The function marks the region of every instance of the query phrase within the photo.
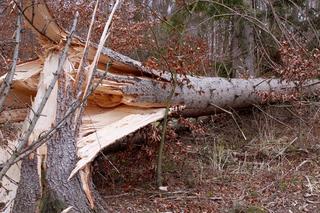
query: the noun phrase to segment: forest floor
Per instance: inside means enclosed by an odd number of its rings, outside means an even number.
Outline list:
[[[172,121],[165,147],[165,153],[163,167],[164,190],[158,190],[155,180],[156,159],[158,144],[151,134],[159,134],[150,127],[143,130],[147,135],[146,139],[136,140],[127,139],[127,144],[111,152],[106,151],[97,158],[94,164],[94,181],[97,188],[107,203],[110,212],[232,212],[236,213],[271,212],[320,212],[320,147],[319,138],[320,134],[319,107],[312,105],[305,106],[299,109],[289,106],[278,106],[256,107],[251,110],[242,112],[233,112],[233,117],[229,114],[223,114],[195,119],[191,119],[183,125],[179,125]]]
[[[177,122],[174,118],[170,122],[165,147],[165,153],[163,165],[163,185],[165,190],[159,190],[156,184],[156,158],[158,150],[160,133],[155,126],[160,124],[158,122],[140,130],[136,133],[106,150],[95,159],[93,166],[93,179],[96,187],[107,204],[109,212],[210,212],[243,213],[286,212],[290,213],[303,212],[309,212],[316,213],[320,212],[320,116],[319,103],[313,103],[298,109],[289,105],[278,105],[262,107],[255,107],[250,110],[238,112],[232,110],[232,115],[225,113]],[[6,124],[0,128],[5,138],[14,138],[20,125]]]

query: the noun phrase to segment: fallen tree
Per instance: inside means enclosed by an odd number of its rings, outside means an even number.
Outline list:
[[[13,85],[5,105],[15,110],[20,115],[10,116],[14,111],[1,112],[8,116],[0,122],[24,120],[24,130],[28,129],[30,121],[35,117],[39,117],[27,138],[28,144],[19,151],[23,152],[33,146],[41,137],[55,127],[56,134],[48,143],[48,149],[44,146],[37,150],[37,157],[28,154],[23,158],[24,170],[31,169],[38,177],[33,176],[27,177],[27,173],[23,171],[14,207],[16,213],[28,209],[32,212],[40,206],[35,202],[31,208],[22,197],[27,194],[42,202],[54,201],[55,212],[69,207],[76,211],[88,212],[95,207],[95,200],[91,189],[90,170],[88,166],[101,150],[125,136],[151,123],[164,117],[169,95],[173,93],[170,104],[174,113],[184,116],[195,116],[211,114],[226,108],[236,108],[249,106],[253,104],[260,104],[265,101],[263,94],[275,93],[280,94],[286,94],[295,90],[296,86],[295,82],[288,82],[277,79],[231,79],[178,75],[165,71],[156,70],[145,67],[139,62],[104,47],[100,48],[102,53],[98,59],[97,64],[84,68],[87,79],[91,76],[89,70],[93,70],[93,84],[97,86],[88,97],[86,105],[77,104],[85,107],[79,131],[74,127],[78,125],[70,116],[65,116],[68,108],[72,108],[76,111],[74,104],[84,94],[72,94],[77,77],[77,71],[85,49],[85,42],[76,37],[68,37],[69,33],[60,28],[53,19],[45,3],[40,0],[36,5],[30,0],[24,0],[21,10],[30,27],[37,33],[42,45],[47,52],[39,55],[39,59],[20,64],[16,68]],[[303,85],[305,93],[309,95],[314,93],[320,88],[318,80],[308,82]],[[87,59],[91,64],[95,59],[98,46],[91,43],[88,47]],[[9,198],[0,192],[0,201],[3,196],[8,204],[6,210],[10,211],[17,187],[13,187]],[[7,173],[8,177],[4,177],[2,181],[7,181],[12,177],[17,177],[21,174],[17,168],[10,173]],[[40,107],[49,87],[52,91],[47,97],[40,114],[35,113]],[[24,104],[32,106],[32,110],[28,111],[17,103],[17,99]],[[4,165],[11,155],[1,155]],[[68,45],[67,55],[63,61],[61,56]],[[41,192],[26,186],[37,185]],[[55,75],[59,75],[57,82],[51,83]],[[39,195],[46,197],[46,201],[39,199]],[[63,125],[58,128],[56,124],[62,121]],[[19,141],[11,142],[17,147]],[[55,194],[45,194],[52,190]],[[47,185],[40,185],[43,180]],[[80,86],[85,90],[85,84]],[[2,152],[7,151],[1,147]],[[5,75],[0,80],[4,81]],[[12,164],[16,163],[14,158]],[[174,80],[177,85],[173,85]]]

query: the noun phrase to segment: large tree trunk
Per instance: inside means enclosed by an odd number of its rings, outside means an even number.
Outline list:
[[[195,116],[213,113],[230,107],[235,108],[264,102],[264,94],[277,93],[284,94],[294,90],[295,86],[294,82],[287,82],[276,79],[237,79],[207,78],[178,75],[176,80],[178,83],[176,87],[172,87],[171,73],[154,70],[145,67],[139,62],[117,53],[109,49],[104,48],[98,64],[98,72],[93,82],[101,82],[88,100],[88,105],[85,110],[88,116],[83,118],[79,136],[77,138],[74,120],[70,118],[48,143],[47,167],[41,173],[46,173],[40,178],[34,177],[28,178],[23,170],[15,208],[19,212],[22,206],[27,206],[22,196],[28,192],[34,201],[38,196],[37,186],[42,179],[43,193],[41,208],[43,212],[58,212],[72,205],[74,212],[90,212],[92,205],[92,194],[88,188],[91,184],[88,169],[84,170],[80,177],[78,171],[83,170],[95,157],[101,150],[123,137],[150,123],[163,118],[169,95],[174,88],[174,94],[170,102],[172,106],[182,106],[186,108],[179,113],[186,116]],[[44,120],[39,119],[39,124],[33,132],[30,143],[37,139],[42,132],[49,130],[54,122],[61,120],[75,97],[69,92],[74,90],[71,86],[69,76],[76,75],[73,69],[79,62],[85,44],[79,38],[75,38],[72,42],[69,53],[70,69],[61,80],[59,90],[51,96],[52,100],[43,114],[47,116]],[[41,86],[44,82],[42,77],[38,77],[41,71],[54,71],[58,63],[56,57],[51,58],[50,53],[43,65],[42,59],[18,65],[12,92],[13,95],[30,104],[30,96],[37,95],[33,104],[37,105],[37,100],[41,99]],[[66,33],[55,23],[43,1],[39,0],[37,5],[30,0],[25,0],[24,14],[33,29],[38,33],[48,49],[59,49],[58,44],[65,41]],[[309,81],[305,86],[306,93],[310,94],[319,88],[319,81]],[[92,61],[97,50],[96,45],[90,45],[87,60]],[[37,174],[33,161],[26,161],[22,164],[27,165],[26,170],[33,168],[33,174]],[[31,179],[36,183],[32,189],[25,186]],[[106,76],[101,69],[106,67],[112,61]],[[8,99],[7,104],[11,104],[14,100]],[[56,109],[57,115],[53,113],[52,109]],[[28,207],[32,212],[35,207]]]
[[[75,166],[77,161],[76,138],[73,121],[72,117],[68,117],[68,121],[48,143],[47,176],[46,174],[47,186],[46,190],[47,194],[48,204],[44,206],[43,212],[60,212],[70,206],[73,206],[71,212],[90,212],[90,206],[81,185],[79,174],[70,180],[68,180],[71,172]],[[58,101],[59,105],[57,111],[57,122],[65,117],[63,116],[70,105],[72,99],[68,91],[60,87]]]
[[[255,67],[256,63],[255,48],[255,43],[254,28],[253,24],[241,17],[235,16],[233,18],[233,32],[231,44],[231,55],[233,68],[236,76],[238,77],[242,75],[247,76],[255,77],[257,75]],[[252,1],[244,0],[244,4],[249,11],[249,13],[252,9]]]
[[[179,115],[188,116],[196,116],[212,114],[222,110],[219,108],[236,108],[247,107],[254,104],[260,104],[266,101],[266,95],[270,95],[275,94],[280,95],[289,94],[295,91],[297,85],[293,82],[283,81],[279,79],[265,79],[261,78],[247,79],[228,79],[216,77],[202,77],[184,76],[178,75],[177,80],[178,84],[175,88],[174,95],[170,101],[172,106],[183,106],[184,108]],[[109,102],[112,106],[119,104],[146,108],[151,107],[165,107],[170,93],[174,87],[171,82],[158,80],[151,78],[127,76],[112,74],[108,74],[106,78],[97,89],[93,97],[97,105],[107,107]],[[304,88],[305,94],[312,94],[320,88],[318,79],[305,83]],[[115,100],[111,103],[110,99]]]

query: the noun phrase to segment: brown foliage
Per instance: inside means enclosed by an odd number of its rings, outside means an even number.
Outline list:
[[[319,77],[320,71],[319,61],[320,59],[320,53],[319,49],[308,50],[306,47],[300,46],[291,47],[288,42],[284,41],[280,49],[280,53],[282,62],[282,66],[276,70],[280,74],[282,79],[291,81],[295,81],[299,87],[302,86],[305,81]]]

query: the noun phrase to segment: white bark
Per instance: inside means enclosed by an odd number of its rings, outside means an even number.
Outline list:
[[[230,79],[211,77],[204,77],[178,76],[178,85],[175,89],[174,96],[171,101],[172,106],[178,105],[186,107],[181,113],[187,116],[195,116],[213,113],[220,110],[216,106],[224,108],[235,108],[246,107],[255,104],[261,104],[263,100],[262,94],[266,93],[287,94],[295,89],[295,84],[292,82],[281,81],[278,79],[264,79],[260,78],[252,79]],[[147,107],[165,107],[167,99],[173,87],[170,82],[161,81],[150,78],[123,76],[109,74],[106,81],[105,79],[95,92],[101,96],[115,95],[121,95],[122,97],[118,104],[125,104],[130,106]],[[317,91],[320,88],[318,80],[306,82],[305,89],[306,94],[310,94]]]

